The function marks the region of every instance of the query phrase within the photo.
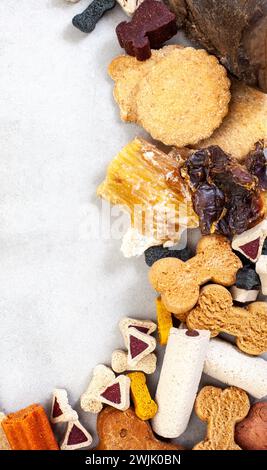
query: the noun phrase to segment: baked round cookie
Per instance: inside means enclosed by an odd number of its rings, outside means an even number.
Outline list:
[[[221,123],[228,111],[228,104],[230,100],[230,83],[225,68],[219,64],[217,59],[203,50],[197,50],[189,47],[180,49],[173,49],[154,66],[140,81],[136,97],[137,121],[150,133],[153,138],[163,142],[164,144],[182,147],[190,144],[194,144],[205,138],[209,137],[212,133]]]

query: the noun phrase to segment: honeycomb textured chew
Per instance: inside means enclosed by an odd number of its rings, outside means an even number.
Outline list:
[[[45,411],[41,405],[37,404],[33,404],[28,407],[17,412],[8,415],[6,419],[3,420],[2,425],[12,450],[59,450],[58,446],[47,417]]]
[[[198,220],[193,210],[189,191],[186,184],[180,176],[178,160],[173,156],[160,151],[153,145],[141,139],[136,138],[122,149],[109,165],[105,181],[98,187],[97,194],[115,205],[122,205],[130,213],[132,224],[136,223],[135,211],[138,206],[142,209],[141,224],[141,232],[146,232],[144,211],[152,211],[153,219],[152,236],[157,240],[162,242],[174,238],[179,238],[178,231],[180,226],[191,228],[198,226]],[[171,211],[174,217],[173,223],[169,230],[164,221],[164,217]],[[163,216],[161,221],[159,215]]]

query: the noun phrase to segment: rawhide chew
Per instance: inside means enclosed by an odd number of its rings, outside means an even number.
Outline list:
[[[259,87],[265,92],[267,92],[267,71],[266,46],[267,32],[266,34],[267,18],[267,5],[265,0],[252,0],[248,2],[241,0],[167,0],[167,3],[176,14],[178,26],[185,26],[186,32],[190,38],[196,41],[208,50],[216,54],[233,75],[253,86]]]
[[[146,378],[143,372],[134,372],[127,374],[131,381],[131,395],[135,408],[135,412],[137,417],[144,421],[152,419],[155,415],[158,409],[157,405],[151,397],[150,393],[146,384]]]
[[[231,293],[234,300],[242,303],[255,301],[259,293],[261,286],[260,279],[258,275],[255,270],[250,266],[244,266],[243,268],[239,269],[236,275],[236,285],[231,287]]]
[[[229,291],[221,285],[209,284],[201,289],[197,305],[188,314],[186,320],[188,328],[195,329],[209,330],[212,337],[216,336],[220,333],[227,333],[236,337],[236,343],[239,349],[248,354],[255,355],[260,355],[267,351],[267,302],[254,302],[250,304],[245,308],[237,307],[233,307],[233,300]]]
[[[132,228],[132,232],[136,235],[136,239],[130,239],[124,252],[125,256],[141,255],[149,246],[165,243],[170,240],[176,240],[180,238],[181,232],[184,227],[193,228],[198,226],[198,219],[192,208],[190,189],[179,173],[178,162],[177,158],[161,151],[155,146],[142,139],[136,138],[122,149],[109,165],[106,178],[102,184],[98,187],[97,194],[115,205],[122,205],[130,215],[132,227],[138,225],[136,206],[142,209],[139,232]],[[145,220],[146,213],[153,222],[151,230],[147,231]],[[170,212],[172,216],[171,223],[168,227],[166,216]]]
[[[107,406],[98,416],[97,421],[97,430],[100,441],[96,450],[180,450],[183,448],[178,445],[166,442],[162,442],[155,437],[148,422],[140,420],[136,415],[134,411],[130,408],[126,412],[121,412]]]
[[[192,258],[192,254],[189,248],[185,248],[180,250],[178,249],[174,249],[166,247],[160,245],[158,246],[153,246],[149,248],[144,252],[146,264],[150,267],[157,261],[164,258],[173,257],[180,259],[183,261],[187,261],[191,256]]]
[[[160,345],[166,345],[169,337],[170,329],[173,327],[172,316],[171,312],[168,311],[162,302],[160,297],[159,296],[156,300],[156,310],[157,314],[158,330],[159,341]]]
[[[267,361],[259,357],[252,357],[240,351],[233,345],[225,341],[216,338],[211,340],[209,346],[206,357],[204,367],[204,372],[222,383],[235,386],[241,388],[254,397],[260,399],[267,395]]]
[[[201,442],[194,446],[193,450],[241,450],[239,446],[235,443],[234,436],[235,424],[239,422],[246,417],[250,407],[248,396],[244,391],[235,387],[226,388],[225,390],[211,386],[205,386],[199,393],[196,399],[195,408],[195,412],[200,419],[207,422],[207,437]]]
[[[65,389],[55,389],[53,392],[52,403],[51,407],[50,420],[53,424],[74,421],[78,419],[78,415],[76,411],[72,409],[72,408],[69,404],[67,392]]]
[[[235,440],[240,447],[244,450],[267,450],[267,402],[262,402],[256,403],[251,407],[249,412],[247,416],[244,420],[237,424],[235,431]]]
[[[115,374],[110,368],[100,364],[95,367],[94,369],[92,378],[86,391],[81,397],[81,408],[85,411],[93,413],[98,413],[103,409],[103,404],[107,404],[121,410],[126,410],[130,405],[130,381],[128,377],[121,375],[116,378]]]
[[[119,328],[121,333],[124,340],[125,347],[128,349],[129,345],[129,328],[134,328],[140,332],[145,334],[150,335],[155,331],[157,327],[156,323],[153,322],[149,320],[135,319],[128,317],[124,317],[120,320],[119,324]]]
[[[243,255],[251,261],[251,262],[256,263],[260,256],[261,255],[264,242],[267,236],[267,219],[264,220],[250,229],[238,235],[235,235],[232,241],[232,246],[233,250],[239,251]]]
[[[59,448],[44,409],[40,404],[34,404],[17,412],[9,414],[2,422],[2,426],[12,450],[59,450]]]
[[[230,244],[226,237],[219,235],[209,235],[201,238],[197,246],[196,256],[190,259],[186,262],[173,258],[168,258],[157,261],[151,268],[149,274],[149,280],[154,289],[161,294],[161,299],[167,310],[176,315],[181,321],[185,321],[186,317],[186,313],[192,309],[198,300],[200,286],[206,282],[211,281],[226,286],[230,286],[235,283],[236,277],[236,273],[242,264],[238,257],[232,252]]]
[[[204,362],[208,347],[210,335],[209,331],[201,331],[171,328],[159,380],[156,393],[155,399],[158,406],[158,411],[152,422],[152,427],[155,433],[166,438],[174,438],[179,436],[186,430],[194,404],[195,399],[202,373]]]
[[[156,339],[153,337],[145,333],[143,333],[134,327],[129,327],[127,333],[128,355],[128,363],[131,365],[135,365],[141,360],[148,355],[154,351],[156,347]]]
[[[2,421],[6,418],[6,415],[4,413],[0,412],[0,450],[10,450],[10,446],[8,442],[7,438],[1,425]]]
[[[141,61],[148,59],[151,55],[151,49],[158,49],[163,46],[164,43],[177,33],[177,27],[174,14],[162,3],[155,0],[144,0],[136,10],[130,22],[124,21],[115,28],[120,45],[129,55],[134,56]]]
[[[263,295],[267,295],[267,255],[261,255],[256,264],[256,271],[260,278],[261,283],[262,293]]]
[[[90,4],[82,13],[75,16],[72,20],[72,24],[81,31],[85,33],[89,33],[94,30],[97,23],[107,10],[113,9],[116,4],[116,0],[93,0]]]
[[[121,350],[115,350],[112,354],[111,364],[112,368],[116,373],[120,374],[126,371],[140,371],[146,374],[152,374],[156,371],[157,358],[154,353],[149,354],[135,364],[133,365],[128,363],[128,355],[125,351]]]
[[[62,443],[60,447],[61,450],[76,450],[84,448],[90,446],[92,443],[92,437],[91,435],[78,420],[74,421],[70,421],[68,424]]]

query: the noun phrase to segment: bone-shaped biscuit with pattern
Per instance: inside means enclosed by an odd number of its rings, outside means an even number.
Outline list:
[[[218,235],[209,235],[201,238],[197,246],[196,255],[185,262],[175,258],[167,258],[159,260],[152,265],[149,274],[149,279],[155,290],[161,294],[161,299],[167,310],[176,315],[181,321],[185,321],[187,312],[191,310],[197,302],[199,295],[200,286],[210,281],[226,286],[234,285],[237,271],[243,266],[240,259],[233,253],[229,242],[224,236]]]
[[[193,329],[205,329],[210,331],[213,337],[222,332],[230,334],[236,337],[236,343],[239,349],[248,354],[255,355],[259,355],[267,351],[267,302],[254,302],[248,305],[246,308],[234,307],[232,298],[230,292],[222,286],[210,284],[202,288],[197,305],[188,315],[186,321],[188,328]]]
[[[239,446],[235,443],[234,438],[235,424],[244,419],[249,411],[250,405],[248,397],[244,390],[234,387],[230,387],[223,390],[219,388],[211,386],[206,386],[198,394],[195,404],[195,410],[198,417],[203,421],[207,421],[207,435],[205,439],[194,446],[193,450],[241,450]]]

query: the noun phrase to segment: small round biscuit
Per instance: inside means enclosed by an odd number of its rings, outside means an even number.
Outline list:
[[[207,147],[211,145],[218,145],[226,152],[232,155],[238,159],[245,157],[253,148],[255,143],[260,140],[267,138],[267,95],[244,84],[236,80],[233,80],[231,90],[232,96],[229,107],[229,112],[221,125],[213,134],[209,139],[203,141],[198,144],[199,148]]]
[[[167,145],[174,145],[180,147],[196,143],[201,139],[209,137],[212,133],[221,123],[228,111],[228,104],[230,100],[230,84],[225,68],[221,66],[216,58],[205,51],[188,47],[181,49],[174,49],[157,63],[140,82],[136,98],[138,123],[142,125],[153,137]]]

